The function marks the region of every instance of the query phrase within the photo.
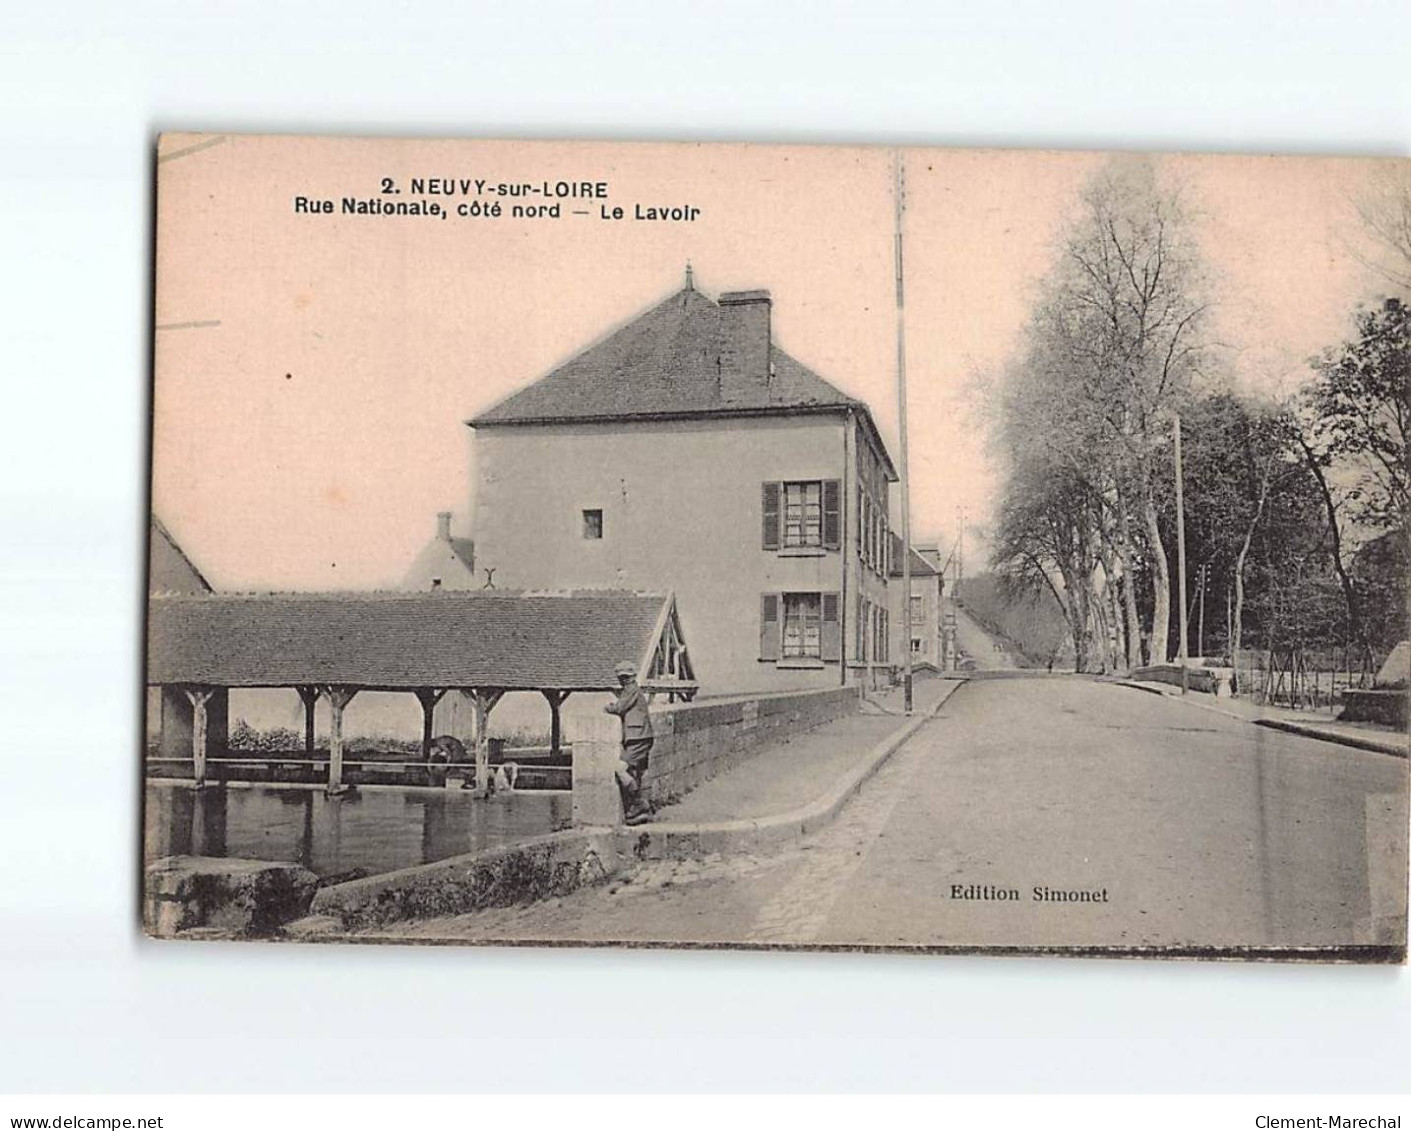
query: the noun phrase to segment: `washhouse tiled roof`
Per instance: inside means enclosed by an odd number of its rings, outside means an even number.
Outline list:
[[[668,597],[617,591],[546,594],[496,590],[427,593],[382,593],[260,594],[152,597],[149,601],[147,683],[258,687],[334,684],[386,689],[450,687],[513,690],[614,690],[614,665],[623,660],[641,662],[652,648]]]

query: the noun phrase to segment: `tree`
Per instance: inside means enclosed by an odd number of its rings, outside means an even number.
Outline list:
[[[1260,402],[1223,390],[1189,401],[1184,414],[1186,511],[1188,547],[1192,560],[1202,562],[1231,596],[1230,625],[1225,645],[1235,666],[1239,665],[1251,554],[1268,543],[1256,544],[1256,534],[1266,529],[1283,493],[1295,489],[1294,480],[1308,476],[1296,443],[1296,429],[1290,412],[1284,406]],[[1162,507],[1163,529],[1174,531],[1174,505],[1170,491],[1163,490]]]
[[[1051,528],[1038,539],[1052,556],[1039,559],[1062,576],[1077,649],[1096,621],[1099,647],[1107,648],[1109,620],[1126,663],[1137,662],[1141,629],[1134,581],[1145,575],[1151,594],[1148,630],[1153,661],[1167,659],[1170,615],[1170,574],[1159,509],[1162,453],[1169,448],[1173,415],[1189,397],[1194,376],[1207,352],[1202,270],[1180,193],[1161,183],[1150,160],[1119,159],[1102,170],[1085,189],[1078,215],[1065,233],[1053,269],[1042,283],[1019,358],[1006,373],[1000,400],[998,446],[1012,469],[1003,510],[1012,547],[1022,547],[1025,540],[1013,524],[1027,517],[1038,523],[1051,520],[1050,505],[1060,502],[1075,508],[1060,559]],[[1051,478],[1043,504],[1036,509],[1011,496],[1041,474]]]
[[[1367,261],[1369,266],[1404,295],[1411,294],[1411,167],[1404,162],[1387,163],[1375,177],[1370,189],[1358,204],[1357,209],[1366,233],[1376,248],[1376,255]]]
[[[1411,467],[1407,461],[1407,434],[1411,424],[1411,308],[1395,297],[1386,299],[1379,307],[1358,313],[1355,338],[1322,356],[1315,364],[1317,377],[1308,397],[1313,416],[1313,447],[1325,464],[1343,462],[1355,469],[1357,479],[1349,495],[1352,519],[1376,530],[1407,529],[1411,494]]]

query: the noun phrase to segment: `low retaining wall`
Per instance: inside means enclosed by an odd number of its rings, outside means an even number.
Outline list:
[[[565,895],[583,886],[603,881],[618,871],[619,861],[611,829],[558,832],[488,850],[320,888],[312,900],[312,913],[337,918],[345,931],[373,927],[390,921],[449,916]]]
[[[1192,690],[1226,696],[1231,693],[1232,668],[1187,667],[1187,687]],[[1181,666],[1177,664],[1162,664],[1133,669],[1128,675],[1133,679],[1164,683],[1179,687],[1181,683]]]
[[[652,799],[659,804],[672,796],[682,796],[700,784],[742,763],[762,746],[788,738],[859,710],[860,702],[857,686],[725,699],[675,705],[651,710],[655,738],[646,785]]]
[[[1340,721],[1357,722],[1371,722],[1405,729],[1408,718],[1407,706],[1408,690],[1404,689],[1347,689],[1342,692],[1342,710],[1339,716]]]

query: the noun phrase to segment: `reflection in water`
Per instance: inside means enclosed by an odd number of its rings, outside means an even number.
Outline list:
[[[360,869],[373,874],[429,862],[547,833],[571,818],[571,794],[525,791],[478,802],[467,792],[441,790],[363,789],[330,799],[319,789],[254,786],[213,786],[199,792],[183,784],[149,783],[146,789],[145,843],[147,860],[182,854],[297,861],[324,878]]]

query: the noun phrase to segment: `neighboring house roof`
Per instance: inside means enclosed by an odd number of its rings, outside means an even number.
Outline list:
[[[474,544],[472,539],[452,536],[449,531],[449,514],[438,515],[438,532],[416,556],[403,578],[401,588],[414,591],[431,589],[434,581],[439,581],[441,589],[465,589],[477,587],[474,572]]]
[[[722,318],[721,305],[689,285],[534,382],[468,421],[472,428],[574,422],[616,422],[635,420],[857,411],[894,480],[896,475],[866,403],[846,394],[770,342],[768,379],[726,398],[720,378],[721,357],[743,344],[728,340],[728,335],[748,332],[741,322]]]
[[[154,514],[150,516],[149,533],[148,582],[149,594],[204,594],[212,592],[212,587],[188,557],[159,518]]]
[[[153,597],[149,602],[147,684],[200,684],[227,687],[284,687],[305,684],[338,684],[381,689],[445,688],[615,690],[614,664],[628,658],[647,671],[674,604],[672,597],[617,591],[551,594],[484,590],[434,593],[223,594],[206,597]]]
[[[912,547],[911,552],[911,574],[912,578],[919,577],[936,576],[938,572],[933,566]],[[890,577],[903,577],[902,556],[902,541],[900,536],[894,532],[891,534],[892,544],[892,565]]]

